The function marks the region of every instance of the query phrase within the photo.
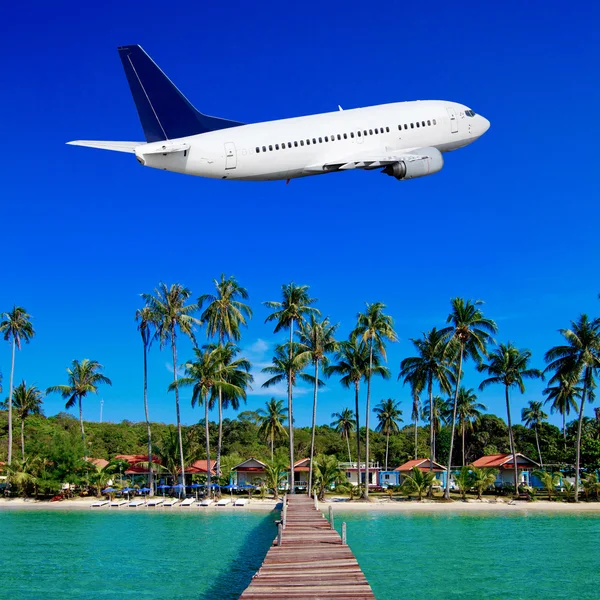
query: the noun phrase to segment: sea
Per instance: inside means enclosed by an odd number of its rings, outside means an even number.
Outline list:
[[[260,565],[276,533],[277,512],[179,510],[106,510],[90,511],[0,510],[0,599],[116,600],[209,599],[225,600],[238,598]],[[523,512],[516,514],[492,513],[417,513],[345,512],[335,512],[335,525],[339,531],[343,520],[347,525],[347,539],[378,599],[420,600],[463,599],[600,599],[600,514]]]

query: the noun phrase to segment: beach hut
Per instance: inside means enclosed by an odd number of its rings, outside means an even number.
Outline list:
[[[252,484],[256,479],[265,480],[266,476],[266,464],[263,462],[255,458],[250,458],[232,468],[233,481],[231,482],[235,485],[240,486],[244,484]]]
[[[445,486],[447,469],[440,464],[427,458],[422,458],[408,461],[394,470],[398,475],[398,483],[394,485],[402,485],[405,477],[411,474],[413,468],[416,467],[422,472],[433,471],[442,486]]]
[[[495,487],[500,488],[507,486],[514,486],[514,470],[513,455],[508,453],[484,456],[476,460],[472,463],[474,467],[479,467],[494,468],[498,470]],[[531,459],[520,453],[516,453],[518,480],[519,485],[530,486],[531,472],[539,468],[539,464]]]
[[[340,462],[339,467],[345,474],[347,483],[356,486],[359,482],[358,478],[359,466],[358,462]],[[378,462],[369,461],[369,487],[377,487],[381,485],[380,480],[380,474],[382,470]],[[360,463],[360,474],[361,482],[364,486],[366,474],[366,463]]]

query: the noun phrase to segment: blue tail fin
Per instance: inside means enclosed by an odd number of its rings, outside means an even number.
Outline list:
[[[147,141],[152,142],[178,138],[243,125],[242,123],[209,116],[199,113],[139,45],[118,47],[119,52]]]

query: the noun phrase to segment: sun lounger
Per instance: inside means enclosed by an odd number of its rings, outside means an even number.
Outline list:
[[[166,499],[163,504],[163,506],[168,507],[172,507],[176,505],[180,502],[179,499]]]
[[[244,498],[239,498],[235,500],[234,506],[246,506],[248,503],[248,499]]]
[[[114,499],[110,504],[110,508],[114,507],[118,508],[126,504],[127,504],[127,500],[121,499]]]
[[[91,504],[90,506],[91,508],[98,507],[102,507],[107,505],[111,503],[110,502],[109,500],[103,500],[101,501],[97,501]]]
[[[230,504],[231,502],[232,501],[228,498],[222,498],[217,502],[217,506],[226,506]]]
[[[165,502],[164,498],[155,498],[148,501],[147,504],[148,507],[156,507],[163,504],[164,500]]]
[[[207,507],[205,506],[210,506],[214,502],[213,500],[209,498],[205,498],[200,502],[200,506]]]
[[[196,501],[195,498],[185,498],[187,499],[183,500],[179,506],[182,507],[189,507]]]
[[[128,506],[129,507],[137,508],[146,504],[146,502],[145,500],[137,499],[138,500],[134,500],[129,503]]]

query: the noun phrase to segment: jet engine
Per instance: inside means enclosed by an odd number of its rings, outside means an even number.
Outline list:
[[[422,177],[439,172],[443,167],[444,161],[441,152],[437,149],[433,147],[426,147],[415,151],[415,157],[423,157],[412,160],[400,161],[389,165],[384,168],[382,172],[399,180],[406,180],[414,178]]]

